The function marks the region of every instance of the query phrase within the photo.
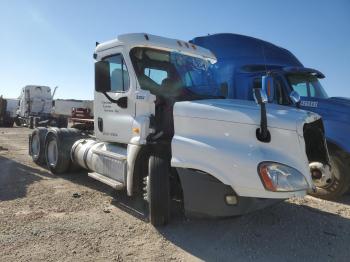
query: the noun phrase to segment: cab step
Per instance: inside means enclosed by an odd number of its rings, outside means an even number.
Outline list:
[[[117,190],[120,190],[124,188],[125,186],[124,184],[120,182],[115,180],[108,177],[95,172],[92,172],[88,173],[88,176],[101,182],[108,185]]]

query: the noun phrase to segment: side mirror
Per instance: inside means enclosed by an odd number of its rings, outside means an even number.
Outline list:
[[[264,76],[262,76],[262,90],[264,90],[267,96],[268,103],[269,102],[273,102],[274,98],[274,92],[273,77],[266,75]]]
[[[293,92],[292,90],[289,96],[293,104],[295,104],[298,108],[300,105],[300,101],[301,99],[299,93],[293,90]]]
[[[266,93],[265,90],[264,90],[260,88],[254,88],[253,91],[254,91],[253,93],[254,99],[257,104],[264,104],[268,102],[268,98]]]
[[[110,71],[110,67],[109,62],[105,61],[99,61],[95,63],[95,90],[96,92],[105,93],[111,91]]]

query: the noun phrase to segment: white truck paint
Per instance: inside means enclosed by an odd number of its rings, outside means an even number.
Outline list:
[[[260,91],[259,105],[249,101],[228,100],[201,94],[190,93],[186,98],[181,96],[179,91],[187,92],[188,87],[187,80],[194,84],[193,74],[200,72],[204,78],[210,73],[205,65],[216,61],[215,57],[210,51],[183,41],[155,36],[148,34],[129,34],[120,36],[115,40],[97,45],[95,55],[94,136],[88,137],[86,131],[53,129],[35,130],[30,139],[30,152],[35,162],[45,161],[49,169],[54,173],[66,172],[73,163],[89,170],[90,176],[119,190],[127,190],[128,196],[144,196],[149,205],[150,222],[155,225],[165,224],[168,220],[170,192],[177,192],[170,197],[182,198],[187,213],[222,216],[243,214],[270,204],[275,201],[296,196],[303,196],[314,188],[309,169],[309,162],[318,160],[319,155],[313,155],[311,148],[325,143],[322,131],[322,121],[318,115],[304,111],[275,105],[267,105],[267,125],[271,139],[260,140],[257,129],[264,126],[260,121],[264,101],[264,90]],[[151,69],[166,76],[160,81],[152,79],[150,75]],[[320,134],[313,139],[305,136],[305,128]],[[322,157],[327,158],[327,150],[324,148]],[[167,128],[173,126],[173,136]],[[169,109],[170,115],[163,115]]]

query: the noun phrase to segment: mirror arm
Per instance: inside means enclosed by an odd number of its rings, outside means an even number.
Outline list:
[[[271,135],[268,129],[267,124],[267,117],[266,104],[266,100],[264,103],[261,93],[261,88],[260,91],[257,87],[257,89],[254,89],[256,100],[257,98],[257,102],[260,106],[260,114],[261,112],[260,121],[260,129],[259,127],[256,131],[256,136],[258,140],[262,142],[267,143],[271,141]]]
[[[271,136],[267,126],[267,119],[266,104],[264,103],[260,103],[261,110],[260,128],[256,130],[256,135],[259,141],[264,142],[270,142],[271,138]]]
[[[116,103],[117,105],[118,101],[119,100],[116,100],[110,97],[107,93],[108,92],[103,92],[103,93],[108,100],[112,103]]]

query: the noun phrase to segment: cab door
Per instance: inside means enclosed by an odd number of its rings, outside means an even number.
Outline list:
[[[102,60],[109,63],[109,68],[110,84],[111,90],[105,94],[97,92],[95,92],[94,111],[95,116],[94,119],[95,133],[97,138],[103,141],[115,142],[128,144],[132,136],[132,127],[135,116],[135,100],[134,96],[135,88],[135,79],[131,77],[128,68],[132,68],[125,59],[121,49],[115,48],[110,51],[114,52],[103,57]],[[117,100],[121,103],[116,103]]]

